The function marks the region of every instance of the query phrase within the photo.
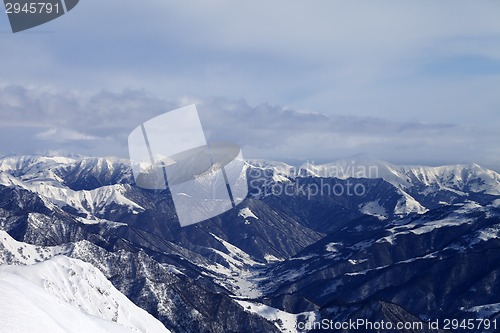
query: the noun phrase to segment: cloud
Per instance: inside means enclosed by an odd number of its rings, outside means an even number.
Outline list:
[[[78,141],[82,142],[85,141],[98,140],[99,138],[95,136],[85,134],[71,129],[62,128],[52,128],[36,134],[35,138],[42,140],[49,141],[56,143],[65,143],[69,141]]]
[[[253,106],[243,100],[232,100],[225,98],[183,98],[176,101],[167,101],[141,91],[127,90],[120,93],[104,92],[79,94],[64,91],[56,92],[13,86],[0,88],[0,115],[2,119],[0,140],[10,143],[0,149],[4,152],[34,153],[38,151],[61,150],[89,155],[110,155],[128,157],[127,139],[130,132],[141,123],[175,108],[193,103],[197,105],[208,141],[225,141],[240,144],[246,158],[260,158],[289,161],[298,160],[310,160],[325,162],[364,152],[398,163],[413,164],[417,163],[432,164],[466,163],[474,162],[498,169],[500,165],[497,143],[500,139],[499,131],[482,127],[445,123],[399,122],[380,118],[333,115],[297,111],[286,107],[264,103]]]

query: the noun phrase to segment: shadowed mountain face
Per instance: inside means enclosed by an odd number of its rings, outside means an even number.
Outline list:
[[[120,291],[136,304],[158,319],[172,332],[301,332],[295,328],[312,328],[326,319],[340,323],[361,318],[373,321],[425,323],[433,320],[479,318],[500,319],[500,175],[474,164],[441,167],[397,166],[363,156],[324,165],[306,165],[296,168],[281,163],[253,161],[246,168],[251,195],[234,209],[210,220],[184,228],[180,228],[169,192],[140,189],[134,183],[127,161],[117,159],[36,157],[28,156],[0,159],[0,228],[9,234],[0,239],[0,262],[7,264],[34,264],[34,254],[23,253],[24,244],[38,246],[36,261],[44,261],[61,254],[93,264]],[[421,332],[427,330],[390,328],[379,332]],[[351,328],[333,329],[329,331],[360,332]]]

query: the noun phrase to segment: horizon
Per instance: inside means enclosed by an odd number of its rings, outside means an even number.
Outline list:
[[[284,164],[291,167],[300,169],[306,165],[322,166],[323,165],[334,164],[340,162],[347,162],[354,166],[363,165],[355,162],[355,158],[363,157],[378,162],[388,163],[392,166],[403,167],[426,167],[433,168],[457,166],[472,167],[476,165],[484,169],[490,170],[500,174],[500,171],[472,161],[467,163],[438,164],[434,165],[424,164],[405,164],[397,163],[384,159],[380,159],[375,156],[365,153],[360,153],[327,161],[303,160],[296,160],[290,161],[274,159],[244,158],[244,161],[252,163],[253,162],[263,162]],[[124,163],[130,163],[130,159],[127,157],[114,156],[110,155],[100,156],[95,156],[72,153],[55,152],[49,153],[19,154],[2,154],[0,151],[0,159],[30,157],[63,158],[78,160],[85,159],[94,159],[117,160]],[[376,166],[374,165],[366,164],[369,166]]]

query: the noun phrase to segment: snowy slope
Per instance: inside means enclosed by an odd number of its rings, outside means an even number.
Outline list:
[[[74,179],[83,178],[88,174],[92,175],[92,179],[97,182],[97,177],[109,182],[115,176],[120,181],[127,173],[128,165],[124,160],[97,158],[74,159],[61,157],[20,156],[22,157],[11,157],[0,159],[0,184],[9,187],[18,187],[38,194],[47,205],[70,206],[89,218],[93,215],[103,214],[106,207],[113,204],[125,207],[133,214],[144,210],[141,206],[124,196],[130,185],[115,183],[85,190],[76,190],[68,187],[63,177]]]
[[[15,275],[1,272],[0,275],[0,293],[2,302],[0,302],[0,322],[1,320],[0,332],[11,333],[44,333],[48,332],[55,333],[66,333],[89,332],[101,333],[114,332],[119,333],[134,332],[118,324],[84,314],[75,307],[63,302],[43,289],[28,283],[23,279]]]
[[[37,185],[32,184],[26,188],[48,199],[55,204],[61,206],[68,205],[89,216],[101,213],[109,204],[114,203],[119,205],[128,207],[131,212],[135,212],[145,210],[140,206],[124,196],[128,185],[113,185],[105,186],[92,190],[85,190],[75,191],[67,188],[45,184]]]
[[[370,215],[376,217],[380,220],[386,220],[387,218],[387,213],[384,207],[380,205],[378,201],[374,201],[364,204],[360,205],[359,207],[361,212],[366,215]]]
[[[245,311],[258,315],[275,324],[275,325],[281,332],[288,333],[298,333],[301,331],[297,329],[297,323],[300,321],[308,322],[311,326],[318,319],[316,313],[312,312],[306,312],[298,314],[292,314],[263,304],[241,300],[236,300],[237,303],[245,309]]]
[[[277,183],[285,182],[298,177],[329,178],[335,178],[343,180],[354,179],[382,179],[393,185],[401,198],[394,207],[379,207],[380,203],[366,203],[358,207],[363,214],[383,218],[388,213],[400,216],[413,213],[424,214],[437,205],[459,203],[476,194],[500,196],[500,175],[494,171],[483,168],[475,164],[465,165],[433,166],[401,166],[382,161],[365,154],[361,154],[352,157],[325,164],[318,164],[306,163],[296,167],[277,162],[253,161],[248,162],[257,169],[256,175],[266,177]]]
[[[345,179],[352,178],[381,178],[400,189],[406,189],[416,186],[427,187],[436,190],[465,191],[482,192],[493,195],[500,195],[500,175],[494,171],[481,167],[477,164],[440,166],[401,166],[377,159],[365,154],[361,154],[352,157],[325,164],[318,164],[306,163],[296,167],[279,162],[250,161],[251,165],[261,170],[264,175],[268,169],[268,174],[289,178],[304,176]]]
[[[169,332],[160,322],[143,310],[136,306],[122,294],[112,286],[102,273],[90,264],[63,256],[58,256],[44,262],[27,266],[0,266],[0,293],[2,297],[0,304],[0,332],[57,332]]]
[[[51,169],[55,168],[62,165],[67,165],[75,163],[75,159],[63,157],[54,157],[32,156],[16,156],[14,157],[5,157],[0,159],[0,171],[10,173],[16,176],[24,175],[29,174],[34,174],[44,170]]]
[[[331,163],[316,165],[309,163],[296,167],[279,162],[261,161],[249,161],[253,172],[277,182],[286,182],[296,177],[315,177],[344,179],[355,178],[384,179],[398,189],[402,198],[395,209],[394,214],[403,215],[410,213],[424,213],[428,211],[427,203],[421,197],[445,192],[456,196],[466,197],[471,193],[483,193],[491,195],[500,195],[500,175],[494,171],[483,168],[475,164],[432,167],[424,166],[399,166],[365,155],[356,156]],[[60,206],[69,205],[86,216],[87,220],[97,220],[93,217],[103,218],[107,207],[113,204],[127,209],[132,213],[137,214],[145,209],[125,196],[131,185],[121,183],[130,173],[127,161],[110,158],[86,158],[42,157],[25,156],[23,157],[9,157],[0,159],[0,185],[12,187],[20,187],[38,194],[46,203]],[[75,179],[81,188],[67,187],[67,181],[74,183]]]
[[[48,247],[37,246],[17,241],[10,236],[7,232],[0,230],[0,265],[8,264],[9,265],[15,264],[16,265],[29,265],[44,261],[60,254],[67,254],[69,251],[69,247],[60,246]]]
[[[500,195],[500,175],[494,171],[483,168],[476,164],[464,165],[432,166],[400,166],[376,159],[366,155],[357,155],[353,157],[337,161],[329,164],[315,165],[306,164],[300,167],[308,175],[319,177],[333,177],[341,179],[354,178],[381,178],[392,184],[396,187],[404,190],[416,186],[425,187],[428,194],[430,191],[442,190],[456,192],[461,195],[469,191],[478,193],[482,192],[493,195]]]
[[[467,192],[483,193],[493,195],[500,195],[500,175],[494,171],[483,168],[476,164],[469,165],[458,165],[431,167],[413,166],[404,166],[400,167],[401,171],[411,179],[412,184],[421,184],[427,187],[431,188],[458,192],[460,194]]]

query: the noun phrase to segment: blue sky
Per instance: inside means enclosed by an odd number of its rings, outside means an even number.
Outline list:
[[[231,1],[227,0],[179,1],[153,0],[141,3],[129,0],[82,0],[76,8],[59,19],[29,31],[12,35],[5,14],[0,15],[0,116],[0,153],[26,153],[61,150],[92,155],[127,155],[126,136],[140,122],[176,107],[195,102],[199,104],[213,137],[241,143],[246,157],[327,161],[363,152],[394,162],[436,164],[474,162],[500,170],[500,22],[500,1],[363,1],[354,3],[345,1]]]

